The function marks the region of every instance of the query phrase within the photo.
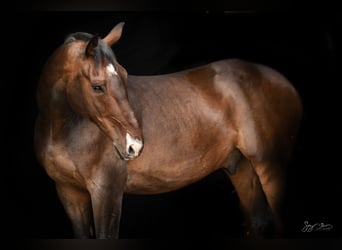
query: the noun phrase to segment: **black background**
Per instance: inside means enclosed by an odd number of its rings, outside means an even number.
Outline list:
[[[341,196],[340,151],[339,93],[338,88],[341,82],[337,54],[341,49],[339,18],[337,12],[267,11],[249,10],[225,11],[220,8],[178,11],[173,10],[113,11],[48,11],[39,9],[21,15],[22,23],[20,32],[10,37],[20,43],[16,50],[15,73],[11,75],[11,87],[1,83],[3,107],[11,122],[4,124],[6,171],[2,176],[5,193],[4,199],[6,211],[4,220],[10,236],[36,239],[72,238],[71,226],[56,195],[53,183],[35,160],[32,144],[34,119],[36,115],[35,90],[41,69],[50,54],[60,45],[67,34],[77,31],[96,33],[103,37],[116,24],[121,21],[126,22],[121,40],[113,49],[119,61],[130,74],[158,74],[171,72],[226,58],[240,58],[268,65],[283,73],[295,86],[303,100],[304,116],[294,157],[289,167],[289,181],[286,200],[286,238],[341,238],[341,206],[339,202]],[[165,194],[150,196],[125,195],[121,223],[120,237],[129,239],[144,238],[179,238],[208,237],[241,238],[241,216],[238,206],[238,199],[228,179],[219,171],[184,189]],[[320,222],[333,225],[333,231],[305,233],[301,232],[306,219],[312,224]],[[7,45],[3,50],[11,49]]]

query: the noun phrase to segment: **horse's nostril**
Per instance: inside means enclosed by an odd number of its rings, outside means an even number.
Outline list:
[[[129,156],[130,155],[135,155],[135,152],[132,145],[130,145],[128,149]]]
[[[132,159],[140,155],[143,146],[143,142],[141,140],[137,139],[134,138],[127,133],[126,138],[126,154],[130,157],[128,158]]]

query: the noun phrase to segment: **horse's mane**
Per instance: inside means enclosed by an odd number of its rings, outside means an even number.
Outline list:
[[[76,40],[89,41],[90,41],[90,40],[93,36],[94,35],[84,32],[74,32],[76,33],[72,33],[67,36],[64,41],[64,44],[66,44]]]

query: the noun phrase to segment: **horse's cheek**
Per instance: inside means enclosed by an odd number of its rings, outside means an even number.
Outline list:
[[[71,84],[67,89],[67,98],[72,110],[76,113],[80,114],[83,116],[87,116],[87,113],[85,107],[87,107],[85,98],[84,97],[83,90],[80,85],[81,84]]]

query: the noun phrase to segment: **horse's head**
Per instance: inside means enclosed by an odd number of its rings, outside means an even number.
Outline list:
[[[67,99],[72,110],[83,117],[88,118],[95,123],[111,139],[121,158],[125,160],[133,159],[139,156],[143,147],[143,142],[142,133],[134,113],[129,102],[126,88],[127,76],[127,72],[117,61],[110,47],[118,41],[122,33],[123,23],[118,23],[106,37],[102,39],[95,35],[94,36],[87,33],[75,33],[68,36],[65,40],[64,45],[67,49],[68,59],[63,68],[66,94]]]

